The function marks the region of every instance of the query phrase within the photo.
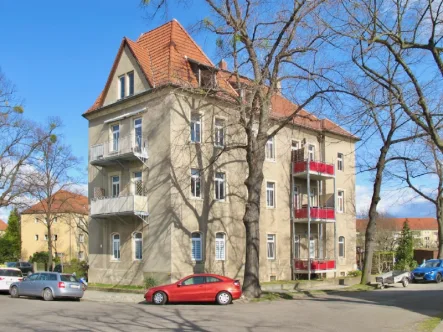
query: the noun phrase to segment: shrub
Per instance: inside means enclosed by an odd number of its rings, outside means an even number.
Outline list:
[[[146,276],[144,279],[144,285],[146,289],[148,289],[157,286],[159,283],[157,279],[151,275],[152,276]]]
[[[358,270],[354,270],[356,271],[352,271],[348,272],[348,276],[355,277],[361,276],[362,275],[362,271]]]

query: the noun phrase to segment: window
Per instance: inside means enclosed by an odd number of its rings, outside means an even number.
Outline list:
[[[276,235],[274,234],[268,234],[267,237],[267,258],[270,260],[272,260],[276,258],[275,251],[276,248],[275,243]]]
[[[200,114],[192,114],[191,117],[191,142],[196,143],[200,143],[201,141],[201,118]]]
[[[119,99],[121,99],[125,98],[125,75],[123,75],[119,77]]]
[[[299,186],[294,183],[293,186],[293,208],[295,209],[299,209],[300,207],[300,197],[299,192],[300,194]]]
[[[191,255],[193,260],[197,261],[201,261],[202,259],[202,236],[200,233],[196,232],[195,232],[191,234]]]
[[[342,171],[343,171],[344,167],[343,159],[343,155],[342,153],[338,153],[337,156],[337,170]]]
[[[38,218],[34,218],[34,223],[38,223]]]
[[[205,277],[203,276],[195,276],[197,277],[192,277],[185,280],[182,283],[183,286],[188,286],[193,285],[204,284],[205,282]]]
[[[292,140],[291,149],[293,151],[295,151],[299,149],[299,141]]]
[[[112,237],[112,248],[113,252],[112,257],[113,260],[120,260],[120,238],[119,234],[113,234]]]
[[[340,190],[338,190],[337,195],[337,212],[342,213],[344,212],[344,191]]]
[[[133,175],[133,187],[134,185],[133,191],[134,195],[142,196],[144,195],[144,191],[142,179],[142,172],[134,172]]]
[[[80,261],[84,260],[84,251],[79,251],[78,254],[78,260],[82,260]]]
[[[345,257],[345,237],[341,236],[339,238],[339,257]]]
[[[222,282],[222,280],[212,276],[206,276],[206,283]]]
[[[130,72],[126,75],[128,76],[128,80],[129,88],[128,95],[130,96],[134,95],[134,72]]]
[[[52,240],[55,241],[57,241],[58,237],[56,234],[52,236]]]
[[[300,258],[300,235],[295,235],[294,238],[294,258]]]
[[[48,236],[49,235],[45,234],[45,241],[48,241]]]
[[[225,173],[217,173],[216,172],[214,182],[215,180],[214,188],[215,186],[215,199],[218,200],[225,200],[225,193],[226,195],[225,186]]]
[[[138,119],[134,119],[134,144],[135,152],[141,153],[142,151],[142,118],[136,118]]]
[[[311,187],[310,190],[310,207],[316,207],[317,205],[317,189],[315,187]]]
[[[201,196],[201,182],[200,171],[197,169],[191,169],[191,197],[198,198],[202,197]]]
[[[119,176],[113,176],[111,177],[112,193],[112,197],[118,197],[120,192],[120,180]]]
[[[274,137],[270,137],[272,138],[269,138],[266,144],[265,151],[266,155],[266,159],[269,160],[275,160],[275,150]]]
[[[225,260],[225,234],[220,232],[219,232],[217,233],[216,234],[216,241],[215,246],[216,244],[215,251],[215,259],[218,260]]]
[[[273,182],[266,182],[266,191],[267,207],[271,208],[275,208],[275,183]]]
[[[111,126],[112,138],[110,146],[111,152],[118,152],[119,150],[119,124],[117,124]]]
[[[308,147],[308,154],[309,160],[315,160],[315,146],[311,144],[309,144]]]
[[[84,234],[79,234],[79,243],[84,243]]]
[[[53,219],[53,223],[57,223],[57,217],[54,217]]]
[[[37,233],[35,236],[35,241],[38,241],[39,240],[39,236]]]
[[[224,145],[225,135],[224,128],[225,124],[224,120],[219,119],[215,119],[215,132],[214,145],[218,147],[223,147]]]
[[[142,258],[142,233],[138,232],[133,234],[133,238],[134,254],[134,259],[137,260],[141,260]]]

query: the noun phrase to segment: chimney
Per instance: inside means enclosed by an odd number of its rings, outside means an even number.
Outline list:
[[[227,70],[227,64],[225,60],[223,59],[219,62],[218,67],[223,70]]]

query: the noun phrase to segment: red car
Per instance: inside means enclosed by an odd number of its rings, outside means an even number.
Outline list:
[[[227,277],[213,274],[195,274],[186,277],[172,284],[154,287],[149,289],[145,295],[146,302],[151,302],[160,305],[169,302],[216,302],[221,305],[225,305],[229,304],[234,300],[240,298],[242,294],[241,288],[239,280],[235,280]]]

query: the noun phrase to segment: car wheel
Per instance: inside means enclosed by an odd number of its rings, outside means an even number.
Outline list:
[[[442,279],[442,277],[440,273],[438,273],[435,280],[436,283],[440,283]]]
[[[13,286],[10,291],[10,294],[12,298],[19,298],[19,294],[18,289],[16,286]]]
[[[160,291],[158,292],[156,292],[153,296],[153,303],[157,305],[161,305],[165,304],[167,300],[167,296],[164,292]]]
[[[408,278],[404,278],[402,281],[402,283],[403,287],[407,287],[409,283],[409,279]]]
[[[54,299],[53,294],[51,290],[52,289],[46,288],[45,288],[43,292],[43,299],[46,301],[52,301]]]
[[[226,305],[231,303],[232,299],[232,298],[231,294],[225,291],[221,291],[223,292],[218,293],[216,298],[216,302],[221,305]]]

